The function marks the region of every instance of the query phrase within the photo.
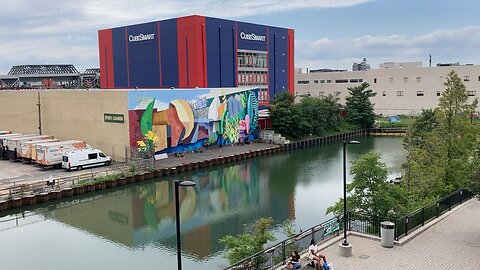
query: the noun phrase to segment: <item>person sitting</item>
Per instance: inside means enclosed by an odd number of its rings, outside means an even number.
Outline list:
[[[318,248],[314,239],[312,239],[310,245],[309,249],[310,253],[310,258],[316,262],[316,266],[317,270],[322,270],[324,262],[326,264],[327,262],[326,257],[318,251]],[[323,263],[322,262],[323,259]]]
[[[289,269],[300,269],[301,267],[300,260],[300,256],[298,252],[299,251],[293,250],[295,251],[292,251],[291,255],[288,260],[287,265],[286,267]]]

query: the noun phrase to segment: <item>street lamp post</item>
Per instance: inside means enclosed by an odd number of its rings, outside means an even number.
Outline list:
[[[344,226],[343,231],[344,229],[344,238],[342,244],[344,246],[349,246],[349,244],[347,238],[347,208],[346,199],[347,201],[346,195],[347,191],[346,190],[346,180],[347,176],[346,167],[346,145],[349,144],[360,144],[360,142],[358,141],[343,141],[343,206]]]
[[[179,201],[179,186],[183,186],[188,187],[195,186],[195,183],[191,181],[184,181],[180,182],[179,180],[175,180],[175,199],[176,219],[176,226],[177,248],[177,252],[178,270],[182,270],[181,261],[181,245],[180,228]]]

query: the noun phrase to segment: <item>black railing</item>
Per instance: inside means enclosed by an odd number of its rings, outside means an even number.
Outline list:
[[[385,221],[391,221],[395,223],[395,230],[394,237],[396,241],[405,236],[406,236],[415,230],[421,227],[450,210],[454,207],[473,197],[475,195],[465,189],[461,189],[450,194],[442,198],[431,204],[416,210],[402,217],[395,219],[370,215],[361,213],[352,212],[348,214],[349,222],[348,229],[352,231],[368,234],[376,236],[380,236],[380,222]]]
[[[321,243],[339,235],[339,230],[340,232],[342,222],[340,222],[339,218],[333,218],[318,225],[300,233],[292,237],[278,243],[258,253],[244,259],[226,268],[226,270],[241,270],[245,269],[252,270],[263,269],[261,270],[272,269],[283,264],[292,251],[296,250],[300,251],[308,249],[311,240],[316,239],[317,243]]]

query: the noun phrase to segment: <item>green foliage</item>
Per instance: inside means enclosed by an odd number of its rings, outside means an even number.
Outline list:
[[[314,135],[321,136],[333,131],[338,131],[342,123],[340,116],[340,106],[334,98],[330,97],[315,97],[303,96],[300,102],[295,104],[293,95],[286,93],[277,97],[270,108],[270,116],[272,120],[272,125],[275,131],[290,138],[299,138]]]
[[[377,94],[370,89],[366,89],[371,85],[365,82],[358,86],[348,88],[349,94],[346,98],[346,102],[347,120],[352,123],[353,123],[362,128],[369,128],[373,127],[375,120],[375,116],[374,112],[373,105],[369,99]]]
[[[155,99],[153,99],[147,106],[143,114],[140,122],[140,126],[142,134],[143,135],[145,136],[148,132],[150,130],[152,130],[152,122],[153,108],[155,101]]]
[[[387,179],[388,173],[385,163],[380,161],[380,156],[373,152],[369,152],[353,162],[350,172],[354,175],[353,181],[347,185],[347,192],[349,192],[347,199],[347,210],[359,210],[374,215],[386,217],[393,217],[398,216],[406,212],[407,197],[403,189],[398,186],[384,182]],[[338,215],[343,213],[343,199],[339,199],[334,205],[327,208],[327,213],[333,213]]]
[[[468,95],[465,87],[456,73],[452,71],[449,74],[445,83],[445,88],[438,106],[435,110],[424,110],[421,115],[412,122],[408,129],[404,143],[407,154],[407,162],[405,166],[405,173],[402,185],[408,194],[411,207],[418,207],[431,202],[452,192],[457,189],[467,186],[466,179],[474,179],[475,171],[473,160],[475,156],[474,150],[478,145],[477,139],[478,127],[469,123],[468,118],[478,105],[476,98],[472,103],[468,103]]]
[[[223,237],[218,241],[222,244],[226,246],[227,250],[226,255],[225,255],[231,264],[235,263],[241,260],[257,253],[263,250],[265,244],[269,241],[276,240],[272,233],[267,230],[271,227],[273,222],[272,217],[267,218],[261,218],[254,223],[250,231],[234,236],[228,235]]]

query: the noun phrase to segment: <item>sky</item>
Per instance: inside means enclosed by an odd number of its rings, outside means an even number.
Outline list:
[[[2,2],[0,13],[0,74],[7,74],[13,65],[36,64],[74,64],[79,71],[93,67],[99,67],[97,30],[102,29],[197,14],[207,16],[295,29],[295,66],[306,69],[330,68],[351,70],[353,62],[361,62],[364,57],[373,68],[377,68],[380,63],[394,61],[422,61],[424,66],[428,66],[429,55],[432,54],[432,64],[459,62],[463,64],[480,64],[480,20],[478,16],[480,1],[476,0],[290,0],[178,0],[84,0],[80,1],[64,0],[17,0]]]

